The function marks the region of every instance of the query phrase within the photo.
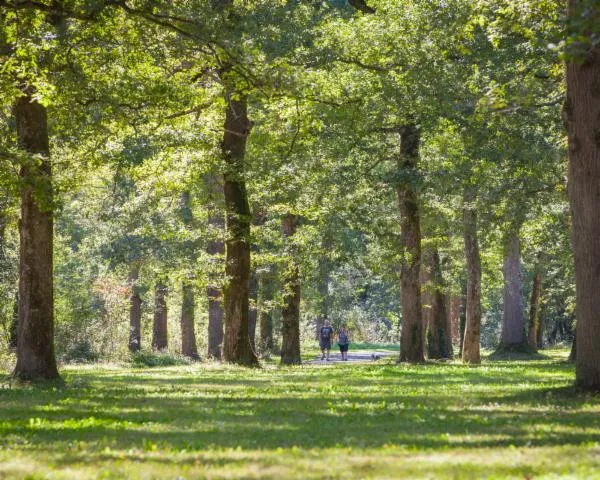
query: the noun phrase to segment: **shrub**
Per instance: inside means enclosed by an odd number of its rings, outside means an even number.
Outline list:
[[[146,350],[142,350],[131,355],[132,366],[139,368],[148,367],[161,367],[183,365],[189,365],[191,360],[180,355],[176,355],[166,352],[157,352]]]

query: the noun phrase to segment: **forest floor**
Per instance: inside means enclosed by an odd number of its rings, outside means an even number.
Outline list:
[[[573,390],[574,367],[564,361],[568,351],[546,351],[547,358],[530,361],[485,361],[481,366],[466,366],[457,362],[398,365],[393,358],[371,363],[343,363],[285,368],[269,365],[253,370],[211,363],[145,369],[103,365],[62,367],[65,386],[28,387],[24,386],[0,389],[0,478],[145,478],[262,478],[283,479],[360,478],[461,479],[478,478],[557,479],[600,479],[600,398]]]

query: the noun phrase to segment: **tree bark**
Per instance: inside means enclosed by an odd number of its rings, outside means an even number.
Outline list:
[[[53,379],[59,377],[54,351],[53,282],[53,212],[52,179],[46,109],[34,99],[32,90],[27,92],[15,102],[14,110],[19,147],[37,159],[29,158],[21,168],[21,216],[19,224],[20,242],[19,314],[17,346],[17,361],[12,376],[24,380],[36,380]]]
[[[542,277],[539,269],[539,265],[536,265],[534,275],[531,296],[530,302],[529,319],[528,344],[531,349],[537,350],[538,346],[538,331],[540,327],[540,309],[541,289]]]
[[[223,332],[223,320],[224,316],[223,307],[223,294],[219,279],[213,277],[209,279],[209,285],[206,291],[208,302],[208,357],[217,359],[221,359],[224,333]],[[208,217],[208,224],[213,230],[214,237],[208,243],[207,248],[207,252],[211,257],[213,262],[222,267],[221,258],[225,252],[224,242],[220,238],[225,225],[223,214],[221,212],[221,202],[224,197],[223,188],[218,179],[210,175],[204,178],[211,201],[211,210]],[[222,268],[217,268],[219,278],[223,276]],[[214,272],[211,272],[211,276],[214,276]]]
[[[600,9],[596,3],[579,0],[568,0],[568,14],[572,33],[578,37],[573,49],[567,49],[567,97],[564,112],[568,130],[569,164],[569,180],[568,191],[572,215],[572,239],[575,263],[577,329],[576,382],[580,387],[590,390],[600,390],[600,291],[600,210],[599,206],[600,192],[600,48],[595,39],[592,26],[600,24]]]
[[[153,329],[152,346],[153,350],[158,351],[166,349],[168,345],[167,324],[167,309],[166,296],[167,288],[160,280],[155,287],[155,302],[153,322]]]
[[[142,303],[139,290],[137,283],[139,276],[140,267],[137,261],[133,261],[130,266],[130,269],[128,277],[128,283],[131,289],[130,302],[130,313],[129,311],[130,322],[129,350],[132,352],[138,352],[141,348],[141,305]]]
[[[467,273],[467,288],[465,312],[465,326],[462,353],[462,361],[468,363],[480,363],[480,348],[481,310],[481,264],[477,231],[477,214],[475,204],[475,191],[467,186],[464,196],[464,210],[463,214],[464,242]]]
[[[247,101],[243,93],[228,91],[225,96],[227,102],[222,150],[226,166],[224,177],[224,195],[225,199],[227,236],[226,245],[226,274],[227,282],[224,292],[225,317],[224,356],[226,361],[250,366],[258,364],[258,359],[250,342],[248,320],[249,308],[250,236],[251,215],[244,176],[244,161],[247,137],[251,127],[247,114]]]
[[[297,229],[297,216],[289,213],[282,218],[282,231],[284,239],[287,259],[286,271],[283,276],[283,297],[284,305],[282,311],[282,341],[281,364],[291,365],[301,363],[300,346],[300,301],[301,289],[298,264],[294,253],[294,249],[291,243]]]
[[[425,254],[426,260],[422,269],[425,273],[424,277],[425,283],[423,286],[423,316],[426,320],[428,348],[428,358],[433,359],[437,359],[452,358],[452,346],[449,340],[447,307],[446,302],[445,289],[442,274],[439,254],[437,249],[432,249]]]
[[[419,210],[416,187],[418,168],[418,162],[420,134],[417,126],[412,124],[403,127],[400,132],[401,138],[400,155],[398,161],[398,168],[401,178],[397,186],[397,193],[401,218],[401,244],[402,250],[401,273],[401,296],[403,319],[401,337],[400,362],[424,362],[423,330],[421,296],[419,276],[421,261],[421,238]]]
[[[187,279],[183,281],[182,288],[182,304],[180,320],[182,348],[182,354],[187,357],[194,359],[199,359],[197,348],[195,330],[195,302],[194,289]],[[193,215],[191,207],[191,200],[189,191],[184,191],[181,196],[181,214],[182,220],[187,229],[191,230],[193,226]],[[191,263],[195,261],[195,251],[193,245],[189,245],[192,251],[187,252]]]
[[[501,338],[501,347],[512,349],[517,348],[522,348],[526,342],[525,331],[525,319],[523,310],[522,293],[522,285],[520,273],[520,242],[517,230],[510,234],[505,245],[503,276],[504,274],[504,308]]]

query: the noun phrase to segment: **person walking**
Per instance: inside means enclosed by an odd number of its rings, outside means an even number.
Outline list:
[[[341,356],[343,361],[348,361],[348,350],[350,341],[349,334],[347,328],[345,324],[343,324],[338,332],[338,343],[340,350]]]
[[[333,328],[330,325],[328,320],[325,320],[323,325],[320,330],[320,346],[322,353],[321,360],[325,360],[329,361],[330,351],[331,347],[331,343],[334,332]]]

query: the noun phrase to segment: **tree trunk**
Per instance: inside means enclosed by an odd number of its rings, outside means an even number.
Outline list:
[[[300,302],[301,288],[299,274],[299,269],[292,243],[297,227],[297,216],[292,214],[286,214],[282,219],[282,232],[284,238],[287,261],[286,270],[283,275],[283,297],[284,305],[282,311],[282,340],[281,363],[286,365],[301,364],[300,345]]]
[[[141,347],[141,305],[142,303],[137,283],[139,276],[139,265],[137,261],[131,262],[128,281],[131,289],[130,302],[130,325],[129,348],[131,352],[139,351]]]
[[[447,307],[446,304],[446,299],[439,255],[437,249],[433,249],[425,255],[426,260],[422,269],[425,273],[424,278],[425,282],[423,290],[423,316],[426,320],[428,349],[428,358],[435,359],[452,358],[452,346],[449,340]]]
[[[13,376],[23,380],[36,380],[59,378],[54,350],[53,285],[53,208],[51,163],[49,156],[49,145],[46,109],[35,100],[31,91],[16,101],[14,109],[19,147],[29,154],[39,156],[39,160],[27,159],[20,172],[21,186],[21,216],[19,224],[20,242],[19,314],[17,342],[17,360]]]
[[[224,242],[220,239],[224,228],[224,219],[221,208],[221,202],[224,197],[223,188],[218,179],[210,175],[204,178],[211,201],[211,208],[208,218],[208,223],[212,230],[212,237],[208,243],[207,248],[207,252],[214,263],[220,265],[216,269],[218,273],[210,272],[209,286],[207,288],[206,292],[208,300],[208,357],[217,359],[221,359],[222,355],[223,333],[223,321],[224,315],[222,301],[223,293],[220,284],[221,278],[214,277],[223,277],[221,258],[225,252]]]
[[[198,359],[199,357],[197,349],[195,331],[195,301],[194,290],[187,280],[184,280],[182,287],[182,306],[180,320],[182,348],[182,354],[187,357],[194,359]],[[184,224],[189,231],[193,228],[193,213],[191,207],[191,200],[189,191],[183,191],[181,197],[181,217]],[[193,243],[192,241],[187,252],[191,264],[195,263],[196,257]]]
[[[401,129],[401,144],[398,168],[401,178],[397,186],[397,193],[401,218],[401,244],[402,250],[401,273],[401,296],[403,319],[401,337],[400,362],[424,362],[424,354],[422,314],[421,296],[419,276],[421,261],[421,239],[419,210],[416,187],[418,169],[417,165],[418,161],[420,137],[419,131],[416,125],[407,125]]]
[[[244,175],[244,162],[246,142],[251,126],[247,116],[247,101],[242,93],[229,91],[225,94],[227,102],[222,150],[226,166],[224,177],[224,195],[225,199],[227,236],[226,245],[226,274],[227,282],[224,292],[225,316],[224,357],[226,361],[246,365],[258,365],[258,359],[250,342],[248,321],[249,307],[250,241],[250,227],[252,217],[249,206]]]
[[[162,282],[158,282],[155,288],[155,304],[153,322],[153,329],[152,346],[153,350],[158,351],[166,349],[168,345],[167,324],[167,311],[166,296],[167,288]]]
[[[599,206],[600,192],[600,47],[595,39],[592,26],[600,24],[600,9],[591,2],[569,0],[569,17],[573,34],[578,36],[574,49],[567,49],[567,98],[564,111],[568,130],[569,157],[570,161],[568,190],[572,215],[572,239],[575,263],[577,334],[576,382],[581,388],[600,391],[600,314],[600,210]]]
[[[542,280],[541,273],[539,269],[539,265],[536,265],[535,270],[531,295],[529,315],[529,320],[528,343],[530,348],[537,351],[538,345],[538,330],[540,327],[540,309],[541,287]]]
[[[504,308],[501,338],[501,347],[511,349],[518,349],[523,347],[525,343],[525,319],[523,310],[522,293],[522,286],[520,272],[520,242],[517,230],[508,237],[505,249],[503,275],[504,273]]]
[[[480,348],[481,310],[481,264],[477,231],[477,214],[475,204],[475,191],[470,188],[466,188],[464,198],[464,210],[463,214],[465,255],[467,271],[467,288],[465,312],[465,324],[462,353],[462,361],[468,363],[480,363]]]

